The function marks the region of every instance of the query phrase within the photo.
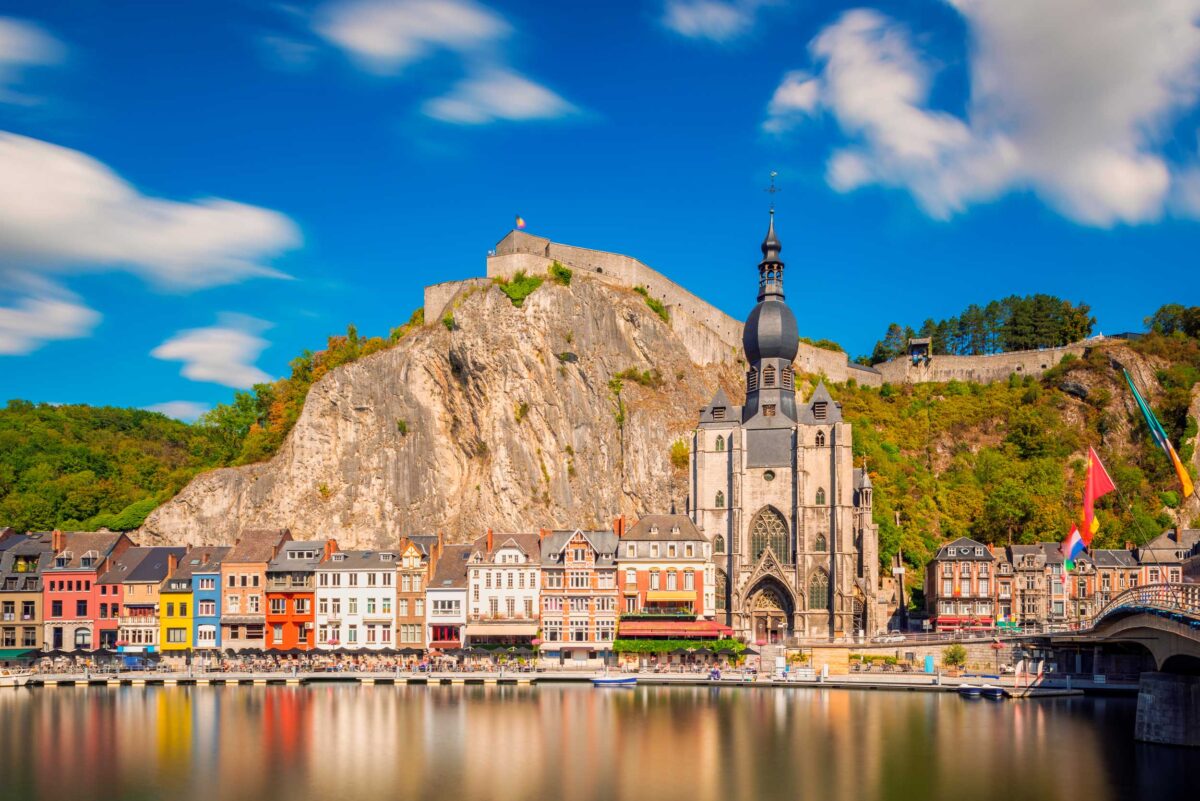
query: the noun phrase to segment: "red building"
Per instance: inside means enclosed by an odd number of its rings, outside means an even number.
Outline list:
[[[266,574],[266,622],[265,643],[267,650],[312,650],[316,644],[315,619],[315,573],[317,566],[330,557],[338,548],[335,540],[301,542],[293,541],[285,542],[274,559],[268,564]]]
[[[46,650],[89,651],[115,644],[121,598],[101,594],[97,578],[108,569],[110,561],[124,553],[133,543],[125,534],[105,531],[95,532],[68,532],[54,531],[52,535],[53,558],[43,573],[44,646]]]

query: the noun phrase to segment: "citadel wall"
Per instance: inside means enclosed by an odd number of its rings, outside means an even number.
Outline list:
[[[743,324],[636,259],[620,254],[552,242],[548,239],[515,230],[506,235],[487,258],[486,277],[440,283],[425,288],[425,319],[432,322],[441,318],[461,292],[499,278],[510,278],[520,271],[530,275],[544,274],[555,260],[596,280],[624,288],[645,287],[648,294],[660,300],[669,311],[670,325],[698,364],[741,361]],[[907,356],[868,368],[852,363],[844,352],[826,350],[801,342],[796,360],[796,372],[825,376],[832,383],[853,379],[861,385],[879,387],[885,382],[903,384],[956,380],[984,383],[1008,379],[1010,373],[1038,375],[1057,364],[1066,353],[1081,355],[1095,340],[1056,348],[981,356],[955,356],[934,354],[928,362],[913,363]]]

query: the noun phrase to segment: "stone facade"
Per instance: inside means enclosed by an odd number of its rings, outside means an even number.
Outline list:
[[[872,519],[872,488],[868,475],[853,465],[851,425],[842,419],[840,407],[821,383],[803,405],[795,402],[793,363],[797,355],[796,322],[783,300],[783,268],[772,224],[760,266],[759,305],[752,311],[742,338],[748,362],[746,406],[733,406],[721,390],[703,410],[692,439],[689,514],[711,544],[717,566],[716,605],[736,634],[756,642],[783,642],[791,638],[835,638],[879,631],[886,622],[878,609],[878,530]]]

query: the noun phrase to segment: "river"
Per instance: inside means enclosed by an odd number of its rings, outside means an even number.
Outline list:
[[[837,800],[910,799],[928,801],[1196,798],[1198,753],[1132,741],[1135,701],[1127,698],[1079,698],[999,703],[938,694],[805,689],[683,688],[593,689],[585,686],[477,687],[340,686],[51,688],[0,691],[0,799],[57,801],[160,799],[179,801],[348,801],[437,799],[441,801],[614,801]]]

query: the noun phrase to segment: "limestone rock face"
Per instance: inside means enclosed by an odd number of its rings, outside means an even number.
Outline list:
[[[139,533],[141,542],[229,543],[243,527],[288,526],[296,539],[334,537],[344,549],[392,546],[401,534],[441,532],[459,542],[490,528],[520,531],[547,527],[608,526],[615,515],[667,511],[673,500],[683,512],[687,475],[669,463],[672,442],[689,437],[697,411],[722,383],[731,394],[741,381],[735,360],[702,368],[693,363],[681,338],[649,309],[639,294],[578,276],[567,288],[548,281],[517,307],[494,285],[466,289],[453,303],[454,331],[436,320],[407,336],[398,346],[333,370],[311,388],[301,416],[278,453],[269,462],[202,473],[171,501],[154,510]],[[631,369],[649,374],[650,381],[622,380],[623,423],[618,422],[618,400],[611,384],[614,375]]]

